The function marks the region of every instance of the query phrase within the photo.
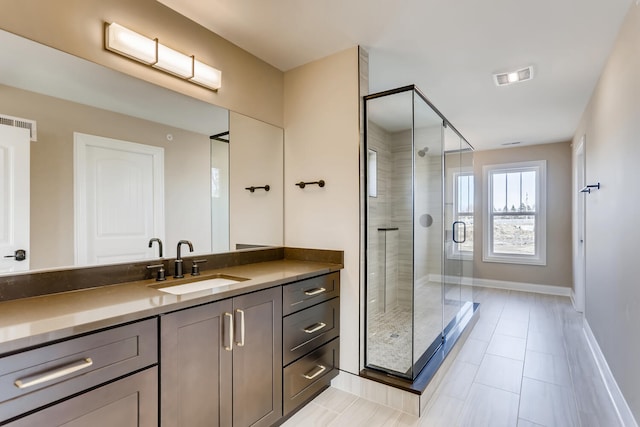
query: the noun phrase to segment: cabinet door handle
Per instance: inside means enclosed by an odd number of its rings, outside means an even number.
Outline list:
[[[311,289],[304,292],[306,296],[314,296],[322,293],[326,291],[326,289],[324,288],[313,288],[315,289]]]
[[[327,369],[325,366],[321,365],[317,365],[314,369],[314,370],[318,370],[312,374],[313,370],[305,374],[303,374],[303,377],[309,380],[313,380],[314,379],[320,375]]]
[[[80,360],[58,368],[39,374],[34,375],[19,379],[14,382],[15,386],[20,389],[24,389],[30,387],[46,382],[51,381],[70,374],[87,368],[92,366],[93,362],[91,358],[87,358]]]
[[[311,334],[320,330],[326,327],[327,326],[326,323],[320,322],[319,322],[304,329],[304,332],[308,333],[306,334]]]
[[[225,344],[224,349],[228,351],[232,351],[233,347],[233,335],[234,331],[233,322],[233,316],[231,313],[225,312],[224,317],[228,319],[228,332],[226,337],[224,338],[228,339],[228,345]]]
[[[245,322],[244,311],[240,309],[236,309],[236,311],[240,316],[240,340],[236,342],[237,346],[242,348],[245,344]]]

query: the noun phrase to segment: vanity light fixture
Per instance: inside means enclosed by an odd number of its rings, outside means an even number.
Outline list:
[[[202,86],[217,91],[221,86],[221,71],[215,68],[196,60],[194,56],[189,56],[159,43],[158,39],[151,39],[114,22],[105,24],[105,48],[110,51],[122,55]]]
[[[528,66],[528,67],[520,69],[513,71],[501,73],[497,73],[493,75],[495,84],[498,86],[504,86],[526,81],[530,80],[534,77],[533,66]]]
[[[157,61],[152,65],[153,67],[185,79],[189,79],[193,77],[193,66],[194,56],[188,56],[158,43],[157,48]]]
[[[157,39],[150,39],[140,34],[122,26],[116,23],[106,24],[106,33],[105,37],[106,43],[106,48],[111,51],[149,65],[154,64],[157,60],[156,50],[157,44]]]

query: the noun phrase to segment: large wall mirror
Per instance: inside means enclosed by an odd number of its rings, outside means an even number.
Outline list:
[[[174,257],[178,240],[190,240],[194,247],[193,255],[220,252],[254,246],[278,246],[283,244],[283,129],[154,85],[0,30],[0,114],[36,121],[38,141],[30,142],[30,181],[28,188],[29,198],[29,242],[27,250],[30,271],[36,270],[157,258],[157,247],[148,248],[147,243],[150,237],[162,237],[164,244],[164,257]],[[92,141],[91,138],[128,143],[145,147],[159,147],[163,157],[162,183],[163,211],[157,233],[140,236],[140,241],[131,244],[136,255],[123,253],[107,259],[78,262],[78,166],[78,141]],[[142,186],[125,195],[120,185],[118,192],[102,199],[119,201],[123,197],[129,197],[131,206],[142,195],[151,197]],[[7,227],[15,221],[2,211],[0,215],[0,240],[9,238],[13,231]],[[134,223],[123,209],[111,209],[110,222],[114,224]],[[0,265],[0,273],[20,271],[15,260],[7,259],[14,264]],[[0,179],[0,196],[5,196],[10,187],[6,179]],[[124,180],[128,173],[111,173],[109,181]],[[0,146],[0,163],[8,161]]]

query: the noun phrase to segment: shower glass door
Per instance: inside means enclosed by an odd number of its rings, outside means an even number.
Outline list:
[[[473,222],[475,194],[474,189],[473,154],[472,147],[449,126],[445,126],[444,135],[444,165],[445,187],[444,226],[445,230],[444,271],[443,285],[444,293],[443,309],[445,336],[448,331],[471,306],[472,298],[470,282],[473,266]]]
[[[414,378],[441,344],[443,327],[442,308],[443,299],[441,282],[443,241],[442,230],[442,120],[415,88],[407,87],[396,90],[365,97],[367,177],[366,218],[366,335],[365,366],[410,379]]]
[[[414,100],[413,193],[413,238],[414,254],[413,305],[414,377],[418,374],[442,343],[443,323],[443,297],[442,274],[443,234],[442,222],[443,202],[443,120],[422,97],[415,95]]]

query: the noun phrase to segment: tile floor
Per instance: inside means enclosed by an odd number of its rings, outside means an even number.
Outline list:
[[[582,316],[574,311],[568,298],[485,288],[474,289],[474,299],[481,303],[480,319],[427,406],[426,412],[419,418],[361,398],[333,387],[324,392],[286,422],[283,426],[367,426],[410,426],[415,427],[436,426],[451,427],[455,426],[492,427],[508,426],[615,427],[620,425],[592,357],[582,330]]]

